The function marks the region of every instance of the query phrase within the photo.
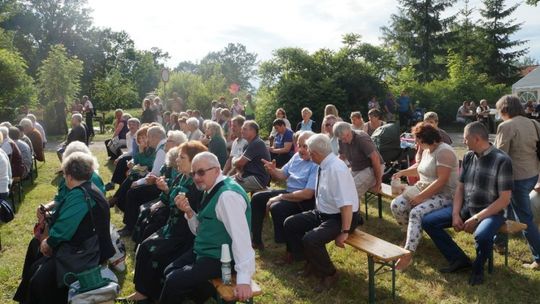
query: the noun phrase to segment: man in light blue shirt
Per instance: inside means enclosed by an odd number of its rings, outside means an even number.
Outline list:
[[[315,133],[309,131],[303,131],[298,138],[298,152],[280,169],[276,168],[276,162],[263,161],[268,172],[274,179],[282,181],[286,180],[287,186],[285,190],[274,190],[259,192],[252,197],[251,207],[252,213],[252,221],[253,247],[257,249],[264,249],[261,235],[262,233],[263,221],[267,210],[269,209],[272,216],[274,227],[274,234],[276,243],[285,243],[285,238],[283,228],[283,224],[286,218],[292,215],[305,211],[310,210],[314,208],[314,197],[316,182],[317,171],[318,167],[310,158],[307,148],[306,140]]]

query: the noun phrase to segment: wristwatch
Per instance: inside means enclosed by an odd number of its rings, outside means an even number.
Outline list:
[[[342,229],[341,232],[341,233],[345,233],[349,234],[350,233],[350,229],[345,229],[347,230]]]

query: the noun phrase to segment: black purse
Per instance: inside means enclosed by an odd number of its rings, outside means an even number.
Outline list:
[[[14,209],[10,202],[6,200],[2,199],[0,199],[0,222],[7,223],[14,219]]]
[[[540,162],[540,137],[538,129],[535,122],[533,120],[532,122],[537,134],[536,149],[537,158]]]
[[[54,255],[56,268],[56,278],[58,287],[62,287],[64,284],[64,277],[68,272],[79,273],[95,267],[99,265],[100,253],[99,239],[97,234],[89,196],[86,190],[82,187],[79,188],[83,190],[85,195],[85,199],[92,222],[94,235],[79,244],[71,244],[68,242],[61,243]]]

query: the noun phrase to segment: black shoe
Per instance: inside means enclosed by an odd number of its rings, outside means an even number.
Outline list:
[[[468,283],[472,286],[483,284],[484,277],[482,273],[478,274],[473,273],[470,277]]]
[[[106,184],[105,187],[105,191],[110,191],[115,189],[115,185],[111,182],[110,182]]]
[[[253,243],[252,241],[252,248],[255,250],[264,251],[265,249],[264,243],[260,242],[262,243]]]
[[[448,267],[442,268],[439,271],[442,273],[454,273],[462,271],[471,268],[471,262],[467,259],[461,259],[463,260],[458,260],[451,263]]]

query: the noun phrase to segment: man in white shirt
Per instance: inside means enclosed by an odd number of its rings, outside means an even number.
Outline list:
[[[346,164],[332,153],[330,139],[325,134],[318,134],[310,137],[307,141],[308,148],[312,161],[320,166],[318,174],[315,196],[316,200],[316,208],[287,218],[284,224],[285,234],[287,242],[287,250],[291,253],[294,260],[307,260],[303,275],[318,274],[321,278],[320,283],[313,290],[317,292],[321,292],[331,287],[338,280],[338,273],[330,258],[326,249],[326,244],[334,240],[336,245],[343,248],[345,241],[358,224],[358,198],[354,181]]]
[[[231,125],[231,131],[235,139],[232,144],[231,151],[223,170],[223,173],[230,176],[236,174],[236,169],[232,165],[232,159],[240,157],[243,153],[244,149],[248,143],[242,136],[241,131],[243,123],[244,125],[245,119],[243,116],[240,115],[235,117],[231,120],[232,124]]]
[[[255,254],[252,248],[249,229],[251,213],[249,199],[245,191],[232,178],[222,175],[219,162],[216,156],[209,152],[203,152],[196,155],[192,161],[192,175],[197,188],[205,192],[197,214],[192,209],[185,195],[180,195],[175,198],[175,202],[179,209],[184,212],[190,228],[195,235],[194,250],[189,251],[169,265],[164,272],[166,278],[159,303],[181,303],[187,295],[195,290],[199,291],[208,286],[208,280],[221,277],[221,244],[228,244],[232,250],[232,256],[236,273],[236,282],[235,293],[238,301],[244,301],[252,297],[251,278],[255,271]],[[205,296],[200,291],[192,294],[202,303]]]

